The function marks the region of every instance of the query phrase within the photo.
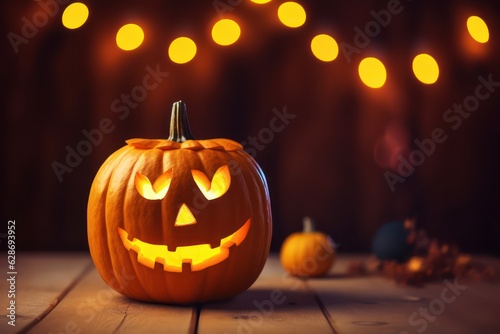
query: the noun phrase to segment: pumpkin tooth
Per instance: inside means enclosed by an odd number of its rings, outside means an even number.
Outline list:
[[[167,245],[167,248],[169,252],[175,252],[177,250],[177,246]]]
[[[192,272],[193,270],[192,265],[192,261],[190,260],[183,260],[182,265],[182,272]]]
[[[154,270],[157,271],[155,270],[163,271],[164,269],[164,263],[165,261],[160,258],[156,258],[154,265]]]
[[[220,239],[214,242],[211,242],[210,245],[211,249],[212,249],[220,247],[221,240]]]

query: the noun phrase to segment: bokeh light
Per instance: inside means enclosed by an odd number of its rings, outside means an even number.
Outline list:
[[[87,20],[89,15],[89,11],[88,7],[84,4],[79,2],[76,2],[69,5],[64,11],[62,15],[62,22],[63,26],[69,29],[76,29],[82,26]]]
[[[179,64],[183,64],[188,62],[192,60],[196,54],[197,50],[196,45],[194,41],[187,37],[179,37],[174,40],[170,45],[168,51],[169,58],[174,62]]]
[[[272,0],[250,0],[253,2],[257,4],[265,4],[270,2]]]
[[[119,29],[116,35],[116,42],[118,47],[123,50],[128,51],[133,50],[139,47],[142,43],[144,39],[144,33],[141,27],[136,24],[129,23],[123,26]]]
[[[299,4],[295,2],[286,2],[281,4],[278,10],[278,18],[284,25],[292,28],[296,28],[301,26],[305,23],[306,19],[306,13],[303,7]]]
[[[241,32],[240,26],[234,21],[229,19],[222,19],[215,23],[212,29],[212,38],[217,44],[225,46],[230,45],[234,43],[239,39]]]
[[[375,141],[374,150],[374,159],[378,166],[385,169],[389,169],[396,172],[401,162],[398,158],[408,156],[410,149],[409,145],[410,141],[410,135],[408,127],[399,120],[393,119],[387,125],[382,135]]]
[[[472,16],[468,18],[467,23],[467,28],[469,32],[469,33],[473,39],[480,43],[484,43],[488,42],[489,38],[489,30],[487,25],[484,20],[477,16]]]
[[[379,59],[372,57],[367,57],[362,60],[359,65],[358,70],[360,78],[365,85],[372,88],[378,88],[382,87],[385,83],[387,76],[386,70],[384,65]]]
[[[418,54],[414,59],[412,64],[412,68],[415,75],[418,80],[425,84],[432,84],[436,82],[439,76],[439,67],[437,61],[433,57],[428,54]]]
[[[311,42],[311,49],[314,56],[323,61],[328,62],[332,61],[337,58],[339,51],[338,43],[336,42],[334,38],[326,34],[319,34],[314,37]]]

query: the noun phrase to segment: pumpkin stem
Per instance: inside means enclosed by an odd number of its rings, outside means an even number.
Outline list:
[[[304,233],[308,233],[315,232],[316,231],[314,223],[310,217],[307,216],[303,218],[303,231]]]
[[[182,101],[178,101],[173,103],[171,115],[170,126],[170,131],[169,135],[168,140],[177,142],[181,143],[185,141],[195,139],[190,129],[187,114],[187,109],[186,104]]]

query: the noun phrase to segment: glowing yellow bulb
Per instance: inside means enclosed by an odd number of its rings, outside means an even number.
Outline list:
[[[253,2],[257,4],[265,4],[270,2],[272,0],[250,0]]]
[[[296,28],[301,26],[305,23],[306,19],[306,13],[303,7],[299,4],[295,2],[284,2],[278,9],[278,15],[279,19],[284,25],[292,28]]]
[[[477,16],[472,16],[468,18],[467,23],[467,28],[469,32],[469,33],[473,39],[480,43],[484,43],[488,42],[489,38],[489,30],[487,25],[484,20]]]
[[[235,21],[228,19],[222,19],[215,24],[212,29],[212,38],[217,44],[225,46],[230,45],[234,43],[239,39],[241,32],[239,25]]]
[[[168,51],[169,58],[174,62],[179,64],[183,64],[188,62],[192,60],[196,54],[197,50],[196,45],[194,41],[187,37],[180,37],[171,42]]]
[[[428,84],[432,84],[436,82],[439,76],[439,67],[435,59],[431,56],[427,54],[418,54],[414,59],[412,65],[413,71],[417,79],[423,83]]]
[[[327,62],[332,61],[337,58],[339,52],[339,48],[337,43],[334,38],[328,35],[324,34],[319,34],[312,39],[311,44],[311,49],[313,54],[320,60]]]
[[[367,57],[360,62],[358,70],[360,78],[365,85],[372,88],[378,88],[382,87],[385,83],[387,75],[385,67],[383,63],[379,59],[372,57]]]
[[[66,28],[71,29],[76,29],[80,27],[87,21],[89,14],[88,8],[84,3],[76,2],[69,5],[64,11],[62,15],[62,23]]]
[[[119,48],[123,50],[128,51],[133,50],[139,47],[142,43],[144,39],[144,33],[141,27],[135,24],[126,24],[119,29],[116,35],[116,43]]]

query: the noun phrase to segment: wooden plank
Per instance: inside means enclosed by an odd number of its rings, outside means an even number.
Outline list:
[[[418,315],[413,317],[414,321],[410,324],[413,332],[423,331],[430,333],[436,333],[451,332],[459,334],[462,333],[491,333],[498,332],[500,328],[500,320],[498,316],[500,292],[500,284],[487,282],[469,282],[462,280],[447,279],[437,283],[430,284],[423,289],[417,291],[416,295],[421,297],[424,305],[423,307],[429,315],[428,317],[420,316],[421,309],[412,311]]]
[[[500,282],[467,282],[450,280],[428,284],[423,288],[397,286],[390,280],[380,277],[348,277],[344,275],[349,261],[360,256],[340,256],[328,277],[304,281],[293,278],[284,273],[275,254],[270,257],[259,279],[249,290],[229,302],[209,304],[202,307],[196,325],[196,310],[190,307],[178,307],[136,302],[120,295],[107,287],[95,270],[87,254],[22,254],[18,255],[16,290],[16,327],[7,326],[7,321],[0,322],[0,333],[24,332],[22,328],[31,328],[30,333],[180,333],[194,333],[195,329],[200,333],[303,333],[307,331],[314,333],[446,333],[497,332],[500,327],[498,312],[500,289]],[[500,273],[500,259],[490,258],[483,261],[491,265]],[[2,285],[1,306],[6,305],[6,294]],[[3,311],[2,318],[7,319]]]
[[[380,277],[347,277],[342,274],[346,272],[347,263],[353,258],[341,257],[335,265],[330,276],[322,279],[311,279],[306,282],[318,296],[331,317],[335,327],[339,333],[417,333],[421,332],[430,333],[441,333],[448,332],[458,333],[493,332],[500,327],[500,322],[496,314],[498,309],[500,293],[500,285],[484,282],[469,283],[466,288],[462,287],[463,283],[451,280],[427,284],[424,288],[419,288],[407,286],[397,286],[390,280]]]
[[[189,307],[178,307],[137,302],[123,296],[108,287],[94,268],[73,288],[51,313],[50,313],[28,333],[51,333],[55,334],[66,333],[96,333],[190,333],[192,326],[193,309]]]
[[[198,326],[198,333],[202,334],[209,333],[253,333],[332,333],[333,331],[317,303],[314,296],[308,291],[304,282],[298,279],[289,277],[281,268],[278,258],[274,255],[269,258],[261,275],[251,288],[228,302],[210,304],[203,307],[201,311]]]
[[[408,326],[408,316],[423,305],[422,301],[404,288],[400,289],[394,286],[384,278],[354,278],[344,279],[338,277],[331,279],[310,279],[307,284],[315,291],[324,305],[333,321],[335,327],[339,333],[395,333],[406,330]]]
[[[15,327],[8,325],[8,319],[6,315],[7,305],[9,302],[7,295],[6,285],[2,282],[1,300],[0,333],[13,333],[21,331],[32,323],[37,321],[52,309],[57,304],[64,293],[75,281],[91,263],[90,257],[86,254],[34,253],[19,253],[16,257],[16,290],[15,294],[16,316]]]

